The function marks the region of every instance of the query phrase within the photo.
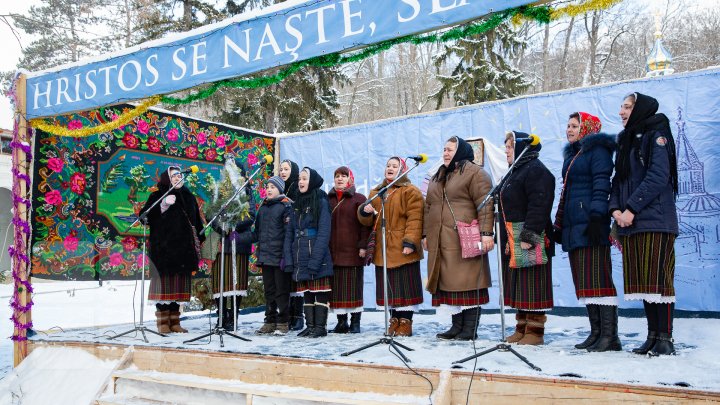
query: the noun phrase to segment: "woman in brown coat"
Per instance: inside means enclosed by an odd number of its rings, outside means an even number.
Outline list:
[[[428,279],[427,290],[434,295],[431,304],[452,315],[452,327],[447,331],[436,336],[441,339],[469,340],[476,338],[481,309],[480,305],[489,303],[488,288],[491,282],[487,252],[493,249],[493,206],[489,203],[478,212],[478,207],[491,189],[491,180],[488,174],[479,166],[473,163],[474,155],[472,147],[460,137],[452,137],[446,142],[443,152],[443,164],[432,178],[427,191],[424,220],[423,248],[428,251]],[[470,223],[476,218],[481,232],[482,254],[471,258],[463,258],[456,222]]]
[[[423,223],[423,198],[419,189],[410,183],[409,178],[404,177],[389,190],[385,197],[386,239],[389,294],[388,306],[392,308],[388,332],[390,336],[412,336],[412,314],[423,301],[420,267],[420,261],[423,257],[421,242]],[[384,306],[383,263],[382,240],[380,221],[381,200],[377,197],[372,203],[358,209],[358,219],[363,225],[371,226],[376,235],[374,243],[376,244],[372,261],[376,267],[376,304]],[[381,189],[407,170],[404,160],[398,157],[391,157],[387,162],[385,170],[385,179],[370,192],[370,199]],[[373,243],[369,243],[369,248]]]
[[[356,192],[353,173],[348,167],[342,166],[334,171],[334,188],[327,194],[332,214],[330,247],[333,265],[332,289],[330,300],[330,307],[337,316],[338,322],[332,333],[359,333],[361,315],[363,308],[364,267],[367,241],[370,232],[369,227],[361,225],[357,218],[357,211],[366,199],[365,195]],[[351,313],[351,322],[348,326],[348,313]]]

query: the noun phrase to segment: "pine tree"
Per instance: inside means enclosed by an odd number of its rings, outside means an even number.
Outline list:
[[[495,29],[485,33],[460,39],[454,43],[445,46],[443,52],[435,56],[435,64],[438,74],[436,76],[442,87],[430,97],[436,99],[436,108],[440,108],[444,99],[452,97],[456,105],[465,105],[488,101],[513,97],[521,94],[532,84],[524,78],[523,73],[512,65],[510,61],[525,47],[526,43],[519,40],[508,24],[502,24]],[[449,75],[444,75],[439,72],[446,65],[453,65]]]

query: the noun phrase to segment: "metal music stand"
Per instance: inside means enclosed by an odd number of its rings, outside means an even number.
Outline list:
[[[418,166],[420,162],[416,161],[414,166],[399,176],[394,180],[383,188],[374,196],[366,201],[365,206],[379,196],[381,199],[381,219],[382,241],[383,263],[384,308],[385,324],[385,335],[376,341],[353,350],[341,354],[341,356],[347,356],[381,344],[388,344],[391,348],[395,349],[396,353],[406,362],[411,362],[402,352],[400,348],[410,351],[414,351],[414,349],[408,347],[398,342],[394,341],[393,337],[389,335],[389,319],[388,296],[387,261],[385,204],[387,191],[398,181],[407,175]]]
[[[500,238],[499,194],[504,186],[506,180],[512,172],[516,163],[525,153],[531,145],[527,145],[514,161],[507,172],[493,189],[488,193],[483,201],[478,208],[478,212],[492,199],[494,203],[495,234],[498,239],[497,263],[498,267],[499,299],[501,319],[501,342],[494,347],[468,357],[453,362],[452,364],[460,364],[495,351],[506,352],[510,352],[533,369],[537,371],[543,371],[533,364],[525,357],[520,354],[506,341],[505,328],[504,292],[502,270],[502,258]]]

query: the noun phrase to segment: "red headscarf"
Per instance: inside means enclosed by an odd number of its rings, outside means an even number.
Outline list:
[[[346,190],[355,185],[353,172],[352,172],[350,168],[346,166],[341,166],[335,170],[334,175],[335,176],[339,173],[348,176],[348,182],[346,186],[343,190],[337,190],[336,188],[336,191],[342,191]]]
[[[598,133],[601,129],[602,125],[600,119],[597,117],[585,112],[577,112],[580,117],[580,130],[578,140],[582,139],[586,136],[591,134]]]

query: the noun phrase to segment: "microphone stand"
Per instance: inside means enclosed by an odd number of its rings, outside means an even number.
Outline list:
[[[395,349],[396,353],[406,362],[411,362],[402,352],[400,348],[410,351],[414,350],[398,342],[394,341],[393,336],[389,336],[389,318],[388,295],[387,260],[386,231],[385,204],[387,191],[396,183],[401,179],[406,176],[419,165],[420,161],[416,161],[414,166],[399,176],[390,183],[378,191],[376,195],[366,201],[363,206],[370,204],[376,198],[381,197],[381,221],[382,241],[383,263],[383,290],[384,308],[385,330],[384,337],[380,338],[376,341],[353,350],[341,354],[341,356],[347,356],[381,344],[388,344],[391,348]]]
[[[224,347],[223,335],[227,335],[243,341],[251,341],[251,340],[237,335],[227,330],[223,327],[223,308],[225,304],[224,298],[224,278],[225,262],[224,258],[225,244],[225,231],[226,221],[221,219],[221,225],[223,233],[221,241],[220,270],[220,276],[219,285],[220,289],[219,294],[218,323],[211,331],[195,338],[184,341],[184,344],[196,341],[212,335],[219,335],[220,347]],[[218,212],[206,225],[200,232],[202,234],[220,217],[224,218],[226,209],[245,188],[250,181],[268,164],[265,162],[259,167],[248,177],[243,185],[236,189],[235,193],[223,203]],[[234,304],[233,307],[234,317],[237,318],[237,314],[234,311]],[[234,328],[236,331],[236,325],[237,319],[235,319],[235,324]],[[233,240],[233,247],[235,242]]]
[[[127,234],[138,222],[142,223],[143,229],[142,257],[141,280],[141,302],[139,312],[139,327],[137,323],[132,329],[110,337],[107,339],[111,340],[135,332],[140,332],[145,343],[149,343],[145,331],[163,337],[167,337],[167,335],[159,333],[144,326],[145,284],[145,270],[147,265],[146,260],[147,260],[146,249],[147,241],[146,237],[147,221],[147,217],[149,213],[156,206],[176,187],[171,182],[171,185],[166,192],[136,219],[125,231]]]
[[[529,144],[523,150],[510,167],[508,171],[495,186],[486,196],[479,206],[478,211],[482,210],[492,198],[494,207],[495,232],[498,242],[497,261],[498,267],[499,299],[501,319],[501,341],[496,346],[471,356],[453,362],[452,364],[460,364],[495,351],[506,352],[510,352],[537,372],[542,370],[516,351],[511,345],[506,342],[505,327],[504,291],[502,269],[502,245],[500,235],[499,195],[507,180],[511,175],[516,164],[529,148]]]

